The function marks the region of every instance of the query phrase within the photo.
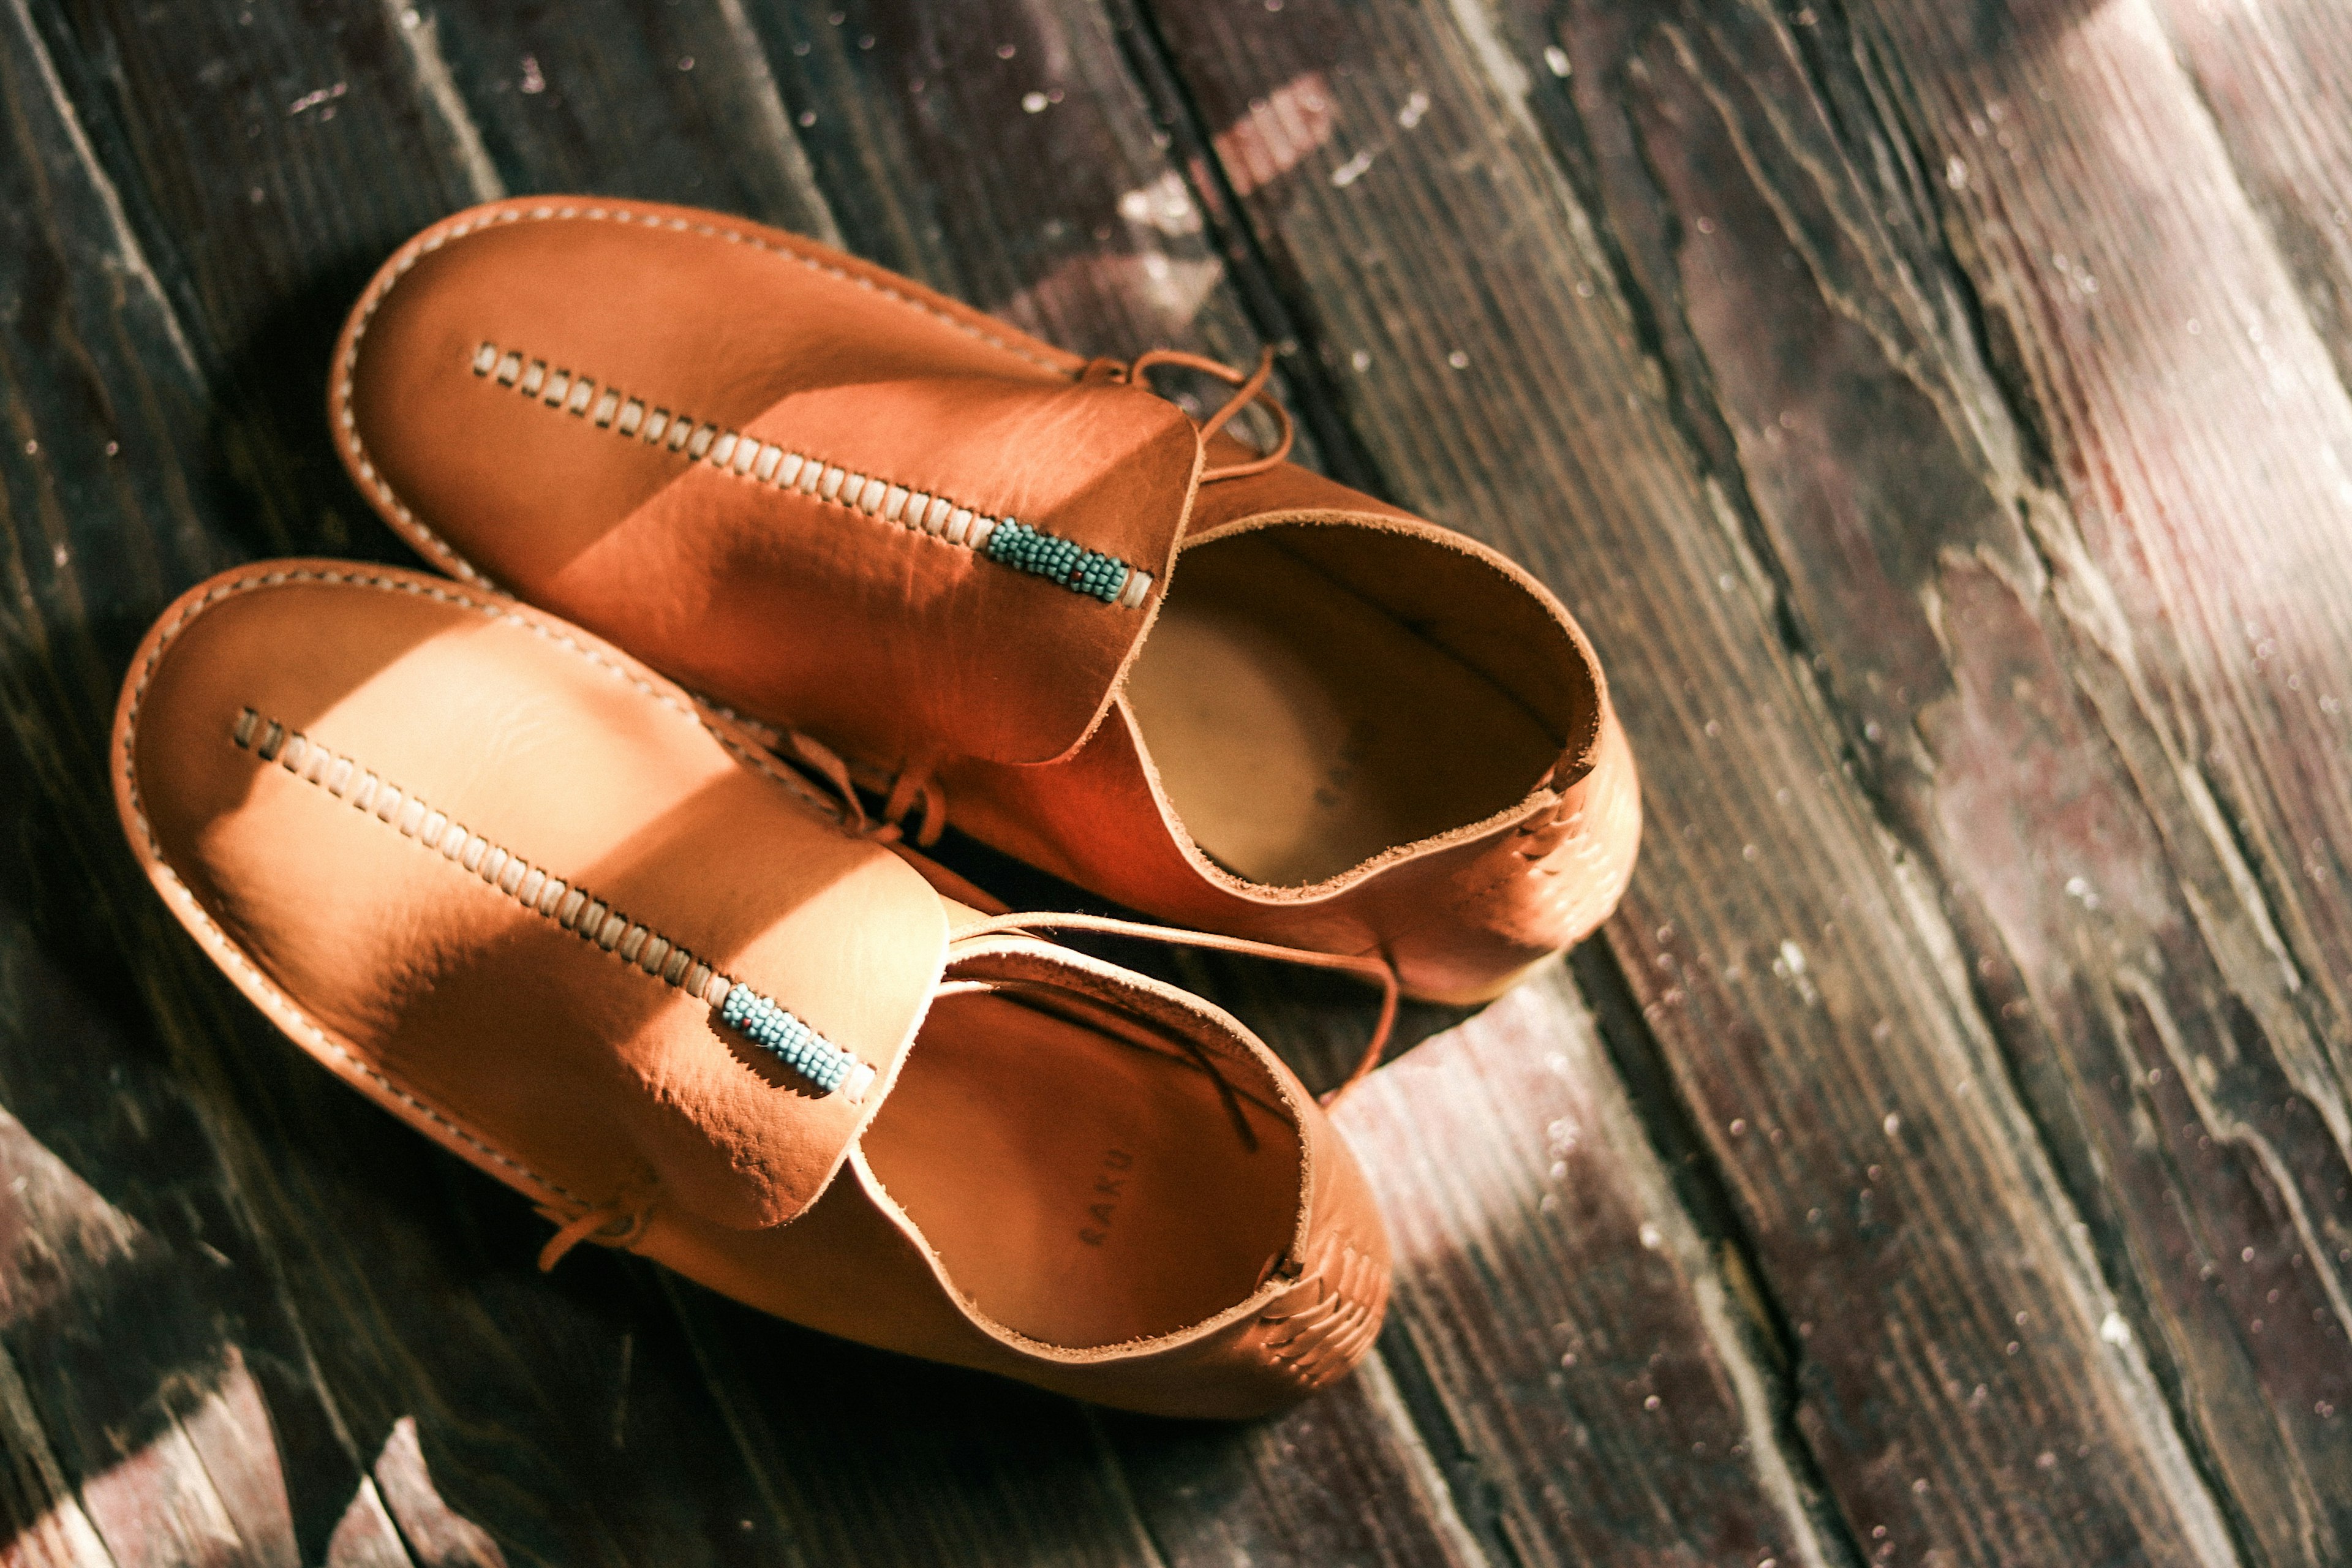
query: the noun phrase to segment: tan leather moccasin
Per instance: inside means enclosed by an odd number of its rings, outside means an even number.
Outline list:
[[[310,560],[239,568],[191,591],[150,632],[126,679],[113,739],[117,798],[129,839],[175,916],[244,992],[304,1050],[388,1110],[532,1199],[560,1226],[544,1262],[583,1238],[630,1248],[754,1306],[835,1334],[1148,1412],[1236,1417],[1279,1406],[1341,1375],[1368,1351],[1384,1309],[1389,1258],[1380,1218],[1348,1151],[1288,1069],[1233,1017],[1181,991],[1053,943],[939,890],[955,882],[912,853],[851,834],[820,789],[767,755],[753,737],[599,638],[496,594],[421,574]]]
[[[1305,949],[1382,956],[1414,995],[1476,1002],[1594,928],[1628,879],[1640,829],[1636,774],[1590,647],[1559,602],[1524,571],[1482,545],[1238,443],[1220,426],[1265,383],[1181,354],[1087,363],[888,272],[779,231],[695,210],[590,198],[538,198],[472,208],[417,236],[378,273],[345,327],[329,391],[338,445],[362,490],[426,558],[464,581],[495,584],[588,626],[740,714],[822,742],[900,816],[935,830],[943,815],[978,839],[1155,919]],[[1239,384],[1224,411],[1198,426],[1144,374],[1172,360]]]

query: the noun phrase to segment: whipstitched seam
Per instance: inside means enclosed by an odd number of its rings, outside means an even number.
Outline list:
[[[336,384],[339,421],[362,480],[459,576],[480,586],[491,586],[489,581],[405,504],[374,468],[360,435],[352,408],[353,383],[361,343],[373,315],[392,291],[422,258],[453,240],[501,223],[584,218],[695,233],[750,246],[824,275],[850,282],[1056,374],[1069,375],[1068,368],[1025,350],[964,320],[865,276],[728,227],[635,213],[629,209],[541,205],[526,212],[509,207],[427,232],[406,247],[373,286],[361,304]]]
[[[1151,574],[1118,559],[1024,524],[1013,517],[992,518],[945,497],[851,470],[677,411],[561,366],[485,339],[468,362],[475,377],[514,391],[534,405],[570,415],[625,439],[635,439],[751,483],[803,496],[973,551],[983,557],[1121,608],[1139,608],[1154,582]]]
[[[874,1071],[767,997],[592,895],[469,828],[352,757],[339,753],[248,706],[243,709],[229,735],[235,744],[410,837],[538,915],[659,980],[719,1010],[722,1020],[826,1094],[849,1084],[851,1100],[861,1100]]]
[[[1355,1363],[1374,1336],[1385,1294],[1384,1280],[1368,1257],[1334,1233],[1327,1237],[1309,1275],[1281,1300],[1286,1306],[1305,1288],[1314,1288],[1316,1300],[1286,1311],[1270,1306],[1258,1320],[1266,1331],[1260,1348],[1275,1367],[1309,1388],[1318,1386]]]
[[[740,762],[774,781],[829,817],[833,808],[765,759],[712,727],[679,700],[568,636],[516,611],[511,603],[486,603],[459,592],[379,575],[311,571],[273,571],[223,582],[190,603],[156,634],[156,641],[135,678],[124,717],[121,762],[133,816],[154,865],[177,892],[189,914],[210,934],[220,951],[286,1014],[299,1020],[312,1042],[463,1143],[570,1204],[585,1205],[586,1200],[509,1156],[351,1051],[325,1031],[247,959],[170,865],[146,810],[135,766],[137,730],[145,694],[166,650],[191,619],[213,605],[236,594],[292,582],[334,583],[382,591],[410,594],[464,607],[520,626],[606,670],[719,741]]]

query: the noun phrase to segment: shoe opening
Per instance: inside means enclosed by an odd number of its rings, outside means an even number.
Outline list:
[[[1300,1138],[1281,1090],[1226,1025],[1159,996],[1125,1006],[1105,1000],[1099,984],[1079,989],[1036,958],[1004,954],[958,963],[862,1143],[873,1173],[940,1257],[953,1285],[983,1316],[1038,1342],[1068,1349],[1105,1347],[1176,1332],[1248,1298],[1293,1241],[1304,1187]]]
[[[1303,887],[1339,875],[1386,851],[1481,821],[1523,799],[1598,724],[1598,679],[1582,647],[1534,595],[1486,561],[1422,537],[1349,524],[1289,522],[1188,545],[1154,629],[1128,681],[1127,695],[1168,796],[1196,846],[1235,875],[1267,886]]]

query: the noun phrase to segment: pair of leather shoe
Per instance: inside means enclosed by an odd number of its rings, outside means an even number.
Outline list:
[[[117,713],[115,787],[130,839],[173,911],[220,965],[296,1042],[380,1104],[532,1198],[557,1226],[545,1262],[582,1239],[629,1247],[753,1305],[834,1333],[1150,1412],[1237,1416],[1276,1407],[1341,1375],[1370,1348],[1386,1299],[1388,1247],[1362,1176],[1312,1097],[1250,1030],[1202,998],[1045,939],[1074,924],[1289,955],[1454,1003],[1487,999],[1599,923],[1624,887],[1639,832],[1635,775],[1589,646],[1552,595],[1493,551],[1294,467],[1265,379],[1180,354],[1087,363],[898,277],[780,232],[686,208],[550,197],[474,208],[417,236],[380,271],[345,327],[329,386],[336,444],[370,500],[445,576],[320,561],[264,563],[215,577],[167,611],[135,658]],[[1009,910],[922,853],[945,824],[1168,926]],[[1176,368],[1226,384],[1224,406],[1198,421],[1151,380]],[[1226,428],[1253,402],[1267,405],[1280,439],[1261,453]]]

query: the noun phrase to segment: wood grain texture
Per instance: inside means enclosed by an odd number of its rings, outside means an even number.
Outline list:
[[[1273,181],[1230,155],[1226,163],[1334,369],[1349,367],[1350,412],[1404,499],[1537,562],[1598,639],[1647,775],[1651,830],[1628,907],[1608,934],[1732,1194],[1766,1289],[1798,1339],[1796,1420],[1859,1550],[1936,1562],[2231,1562],[2235,1550],[2137,1351],[2100,1337],[2112,1302],[1959,971],[1949,929],[1907,868],[1890,860],[1866,796],[1841,766],[1839,733],[1773,625],[1778,598],[1720,499],[1709,495],[1595,239],[1591,216],[1545,148],[1526,106],[1530,78],[1480,11],[1459,8],[1445,26],[1400,8],[1285,5],[1170,9],[1160,19],[1210,120],[1251,118]]]
[[[740,4],[683,6],[593,0],[585,5],[452,5],[404,30],[413,37],[425,26],[448,74],[451,116],[475,127],[488,163],[507,193],[584,191],[719,208],[837,244],[838,233],[814,181],[785,100]]]
[[[2344,1328],[2330,1278],[2346,1173],[2323,1114],[2299,1097],[2292,1064],[2326,1057],[2231,840],[2134,673],[2162,650],[2114,614],[2116,587],[2094,563],[1979,348],[1963,279],[1942,250],[1934,194],[1965,174],[1920,182],[1868,117],[1866,88],[1838,44],[1738,5],[1696,5],[1637,20],[1592,5],[1515,17],[1520,58],[1561,48],[1573,77],[1537,103],[1568,160],[1588,170],[1675,384],[1681,416],[1744,506],[1793,623],[1885,815],[1932,868],[1958,928],[1977,993],[2092,1230],[2121,1312],[2109,1331],[2146,1344],[2207,1470],[2225,1479],[2238,1532],[2258,1561],[2320,1564],[2343,1554],[2342,1494],[2352,1475],[2326,1410],[2345,1401]]]
[[[1399,1256],[1394,1332],[1411,1343],[1478,1485],[1467,1500],[1517,1563],[1819,1564],[1850,1560],[1816,1525],[1815,1504],[1786,1464],[1776,1388],[1758,1362],[1766,1334],[1684,1207],[1563,973],[1538,981],[1381,1072],[1343,1108],[1340,1123],[1371,1171]]]
[[[178,1489],[244,1561],[285,1561],[303,1541],[321,1541],[333,1514],[303,1500],[347,1495],[360,1471],[341,1443],[332,1401],[310,1375],[304,1334],[259,1262],[252,1218],[224,1180],[202,1073],[142,1020],[143,1003],[175,994],[181,1017],[200,1017],[215,999],[166,939],[146,888],[115,847],[104,768],[108,686],[169,586],[223,560],[222,546],[192,515],[188,482],[207,419],[205,380],[110,183],[96,165],[52,61],[22,7],[9,8],[0,72],[9,154],[0,164],[0,293],[11,305],[0,351],[11,459],[0,472],[0,563],[9,592],[0,627],[1,841],[9,872],[0,895],[0,1347],[12,1366],[13,1405],[43,1428],[24,1450],[47,1495],[41,1514],[79,1550],[94,1541],[126,1563],[172,1554],[182,1528],[136,1507],[136,1475]]]
[[[850,247],[1078,353],[1127,357],[1160,343],[1234,358],[1255,357],[1258,341],[1236,307],[1184,182],[1157,144],[1146,108],[1100,10],[1091,5],[843,4],[761,6],[753,20],[802,115],[810,157]]]
[[[2239,185],[2213,124],[2145,5],[2030,13],[1997,40],[1954,33],[1927,16],[1859,12],[1856,34],[1924,167],[1944,171],[1945,226],[1990,323],[2000,366],[2024,390],[2040,448],[2121,626],[2158,630],[2132,643],[2134,689],[2240,849],[2301,1021],[2275,1025],[2282,1068],[2297,1097],[2324,1120],[2340,1159],[2352,1136],[2345,1088],[2352,1021],[2344,1002],[2352,931],[2337,858],[2352,804],[2352,724],[2342,689],[2352,664],[2352,561],[2341,546],[2352,497],[2330,454],[2352,447],[2352,406],[2284,265]]]
[[[2352,207],[2346,199],[2352,179],[2352,102],[2346,97],[2352,79],[2352,47],[2335,9],[2321,0],[2161,0],[2156,10],[2255,213],[2260,216],[2342,379],[2352,366]]]

